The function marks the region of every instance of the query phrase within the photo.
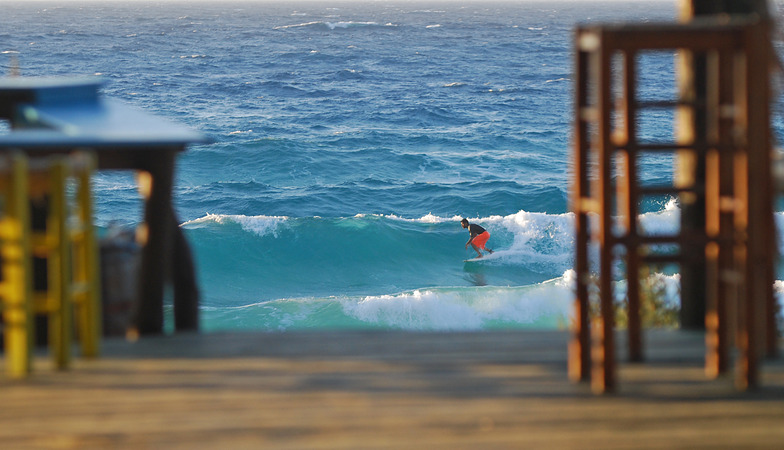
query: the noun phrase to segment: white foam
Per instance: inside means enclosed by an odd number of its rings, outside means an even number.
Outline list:
[[[779,329],[784,328],[784,281],[780,280],[776,280],[774,283],[774,294],[777,299],[779,307],[778,314],[778,323]]]
[[[641,214],[639,217],[639,223],[647,235],[669,235],[677,233],[680,227],[680,211],[676,199],[672,198],[668,202],[663,210]]]
[[[502,263],[518,264],[529,267],[533,270],[550,272],[555,271],[561,272],[570,267],[573,255],[574,237],[574,217],[572,213],[557,214],[535,213],[520,211],[518,213],[506,216],[493,216],[468,220],[473,223],[479,223],[490,231],[491,235],[497,232],[508,232],[512,234],[513,238],[512,244],[508,248],[496,251],[495,259]]]
[[[392,214],[384,215],[386,214],[379,214],[374,216],[386,218],[391,220],[395,220],[407,222],[411,222],[431,224],[436,224],[440,223],[460,221],[463,218],[459,216],[455,216],[448,218],[439,216],[429,213],[419,218],[406,218],[402,217]],[[358,215],[354,217],[361,217]]]
[[[197,228],[202,225],[210,223],[224,224],[229,222],[239,224],[243,230],[262,236],[270,234],[276,235],[278,227],[289,218],[285,216],[254,216],[213,214],[207,213],[206,215],[200,218],[185,222],[180,226],[191,228]]]
[[[302,23],[289,25],[277,26],[272,29],[278,30],[292,28],[304,27],[309,26],[316,25],[321,23],[323,22],[316,21],[312,21],[310,22]]]
[[[92,179],[95,190],[100,192],[109,191],[136,191],[138,186],[136,181],[131,173],[124,173],[114,172],[112,173],[97,173]]]
[[[539,322],[548,328],[567,323],[573,295],[568,273],[561,278],[530,286],[514,287],[451,288],[424,289],[390,295],[368,296],[361,299],[345,299],[341,301],[345,314],[364,322],[409,330],[476,330],[488,328],[488,324],[494,323],[534,325]]]
[[[348,21],[329,22],[317,21],[312,21],[303,23],[279,26],[274,27],[275,30],[280,30],[292,28],[297,28],[321,25],[325,26],[331,30],[338,29],[345,29],[355,27],[375,26],[379,26],[379,23],[371,21],[366,22]],[[383,26],[397,26],[394,24],[388,23]]]
[[[647,278],[647,282],[649,286],[660,285],[664,287],[664,297],[661,299],[666,306],[671,307],[679,307],[681,298],[680,293],[680,274],[676,274],[668,275],[660,273],[652,273]],[[615,302],[620,303],[624,301],[626,297],[628,288],[628,284],[626,280],[622,280],[615,283],[614,292]]]

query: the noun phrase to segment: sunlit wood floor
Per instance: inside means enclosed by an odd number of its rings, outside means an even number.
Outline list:
[[[120,340],[104,340],[103,356],[96,360],[76,360],[68,372],[54,372],[43,355],[36,360],[36,371],[28,380],[14,381],[0,376],[0,448],[142,448],[297,449],[322,448],[480,449],[497,448],[784,448],[784,361],[780,358],[764,363],[761,389],[744,393],[735,392],[731,377],[708,381],[702,369],[703,337],[700,333],[655,330],[645,332],[647,363],[627,364],[620,350],[619,388],[616,394],[595,397],[586,385],[569,383],[566,372],[567,332],[557,331],[516,331],[464,333],[352,332],[238,333],[145,338],[133,344]]]

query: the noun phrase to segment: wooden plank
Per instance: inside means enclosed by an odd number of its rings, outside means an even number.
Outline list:
[[[742,34],[745,26],[753,22],[748,19],[739,19],[735,18],[727,20],[711,18],[696,18],[687,23],[629,23],[594,25],[580,27],[582,38],[580,44],[587,51],[595,50],[599,40],[617,50],[633,50],[640,51],[686,49],[701,52],[719,49],[736,49],[742,46]]]
[[[718,240],[710,248],[710,269],[713,273],[708,278],[706,301],[706,374],[711,378],[727,372],[729,368],[729,350],[731,346],[730,340],[734,333],[734,327],[729,319],[732,315],[729,309],[731,302],[737,302],[737,283],[725,274],[734,270],[733,248],[733,222],[734,208],[727,208],[722,204],[735,203],[733,196],[733,154],[735,149],[733,144],[734,115],[721,114],[722,105],[733,105],[734,85],[734,53],[727,51],[718,52],[711,62],[713,66],[709,73],[713,89],[707,89],[711,96],[711,104],[708,110],[711,115],[708,125],[710,129],[708,139],[714,139],[723,144],[712,149],[709,158],[706,184],[710,183],[710,194],[706,206],[708,220],[706,229],[709,236]]]
[[[637,154],[631,150],[623,153],[625,157],[622,171],[624,182],[623,190],[619,192],[620,203],[625,205],[625,210],[619,211],[626,228],[628,236],[633,245],[627,247],[626,257],[628,321],[628,352],[630,361],[638,362],[643,360],[642,339],[642,328],[640,312],[640,250],[636,244],[638,233],[637,223],[639,212],[638,204],[641,195],[637,170]],[[638,118],[636,105],[637,101],[637,52],[627,50],[624,54],[624,74],[622,114],[624,118],[624,132],[628,142],[638,142],[637,125]]]
[[[599,259],[598,281],[600,310],[592,330],[593,336],[591,387],[596,393],[612,392],[615,387],[614,305],[612,268],[614,259],[613,218],[613,197],[612,180],[613,174],[612,117],[613,99],[611,66],[613,53],[610,46],[605,45],[603,32],[598,50],[592,53],[591,76],[596,82],[597,108],[599,113],[596,150],[597,158],[597,171],[594,190],[599,201],[598,235]]]
[[[586,385],[569,383],[565,362],[568,331],[512,331],[465,333],[337,332],[239,333],[144,338],[134,344],[119,340],[106,340],[101,360],[74,360],[73,370],[63,373],[44,368],[23,382],[0,378],[2,401],[0,440],[6,448],[366,448],[708,448],[712,447],[777,448],[784,439],[784,361],[767,361],[759,391],[738,394],[728,379],[707,380],[702,371],[703,334],[650,329],[646,341],[646,365],[620,365],[617,395],[594,397]],[[619,333],[619,344],[624,344],[624,333]]]
[[[575,108],[574,167],[572,190],[572,209],[575,213],[575,261],[576,283],[575,290],[573,336],[569,346],[568,365],[570,378],[574,381],[587,381],[590,377],[590,341],[589,296],[588,286],[590,277],[589,256],[589,223],[587,213],[594,209],[591,205],[597,203],[591,197],[588,162],[590,150],[590,141],[587,120],[580,112],[588,108],[588,56],[587,52],[577,51],[576,56]]]

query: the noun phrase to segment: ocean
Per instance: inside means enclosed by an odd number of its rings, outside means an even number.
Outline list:
[[[0,23],[0,69],[8,73],[15,59],[24,76],[98,75],[106,80],[104,94],[205,132],[215,143],[192,146],[179,157],[174,195],[180,223],[194,251],[201,294],[201,326],[204,331],[331,329],[473,330],[520,328],[556,328],[568,326],[572,299],[573,215],[568,211],[572,114],[572,34],[576,23],[674,20],[675,2],[466,1],[260,2],[258,1],[3,2]],[[132,227],[140,221],[141,205],[132,174],[103,172],[95,174],[96,222],[102,229]],[[647,201],[641,220],[646,229],[677,229],[678,205],[672,198]],[[463,263],[476,254],[464,248],[468,235],[458,222],[464,217],[488,229],[493,256],[478,263]],[[645,62],[650,89],[671,89],[674,67],[672,54],[661,54]],[[673,160],[663,156],[646,160],[643,172],[647,180],[671,180]],[[671,117],[646,123],[646,133],[671,133]],[[670,301],[677,301],[678,274],[663,275]]]

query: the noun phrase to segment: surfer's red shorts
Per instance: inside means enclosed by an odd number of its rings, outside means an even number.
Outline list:
[[[486,231],[481,234],[477,236],[473,239],[472,244],[476,245],[479,248],[485,249],[485,245],[488,240],[490,236],[489,232]]]

